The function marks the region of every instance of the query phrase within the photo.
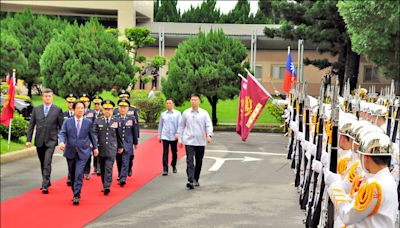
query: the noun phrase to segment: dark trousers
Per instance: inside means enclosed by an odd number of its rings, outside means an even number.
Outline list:
[[[153,87],[157,88],[157,77],[154,77],[153,81],[152,79],[152,87]]]
[[[67,159],[68,166],[68,170],[71,178],[71,186],[73,193],[75,197],[80,196],[81,190],[83,183],[83,176],[84,170],[87,160],[79,159],[81,158],[77,157],[73,159]]]
[[[101,175],[101,179],[103,184],[103,188],[110,188],[112,181],[112,176],[113,166],[115,158],[111,157],[99,157],[98,159],[100,163],[98,167],[102,170]]]
[[[37,154],[40,161],[41,170],[42,178],[42,187],[48,187],[50,183],[50,179],[52,166],[52,160],[55,147],[48,147],[44,145],[40,147],[37,147]]]
[[[119,154],[117,154],[116,158],[117,162],[118,176],[120,179],[120,181],[126,181],[126,179],[128,175],[131,160],[132,159],[130,158],[135,156],[133,155],[128,154],[124,149],[123,153]]]
[[[134,157],[133,153],[131,156],[130,154],[129,161],[128,172],[132,172],[133,163]]]
[[[145,87],[145,85],[141,79],[140,81],[140,89],[144,89]]]
[[[194,180],[199,181],[200,174],[202,166],[202,161],[204,156],[205,146],[194,146],[186,145],[185,148],[186,148],[186,152],[187,170],[186,169],[188,180],[189,182],[193,182]]]
[[[101,169],[100,166],[100,157],[96,156],[98,157],[93,157],[93,162],[94,172],[95,172],[99,173]]]
[[[84,174],[90,174],[91,163],[92,159],[91,160],[92,156],[90,156],[85,165],[84,170]]]
[[[169,146],[171,147],[172,155],[172,159],[171,166],[174,167],[176,166],[177,158],[177,141],[162,140],[163,144],[163,170],[168,172],[168,168]]]

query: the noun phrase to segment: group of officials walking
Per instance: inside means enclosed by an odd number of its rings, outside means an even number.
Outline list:
[[[119,100],[116,104],[110,100],[104,100],[99,96],[90,97],[86,94],[82,94],[78,97],[73,94],[68,94],[65,98],[68,107],[68,111],[62,112],[61,108],[53,104],[53,91],[45,88],[42,95],[43,104],[34,108],[28,128],[27,147],[32,147],[33,134],[36,129],[34,141],[41,167],[42,177],[41,192],[48,195],[51,184],[51,168],[53,154],[57,144],[67,161],[68,169],[68,176],[67,185],[71,187],[73,194],[73,205],[79,205],[83,179],[89,180],[93,155],[93,174],[100,175],[103,186],[101,190],[106,196],[110,193],[113,176],[113,166],[116,161],[118,173],[117,177],[118,183],[121,187],[126,185],[128,177],[132,176],[132,169],[134,157],[134,152],[137,148],[139,135],[139,125],[138,110],[130,105],[129,100],[130,96],[129,92],[123,90],[118,93]],[[211,120],[207,112],[199,107],[201,99],[200,95],[193,94],[190,101],[192,107],[184,111],[182,116],[179,111],[174,109],[174,103],[172,99],[166,99],[166,111],[162,113],[158,130],[159,141],[163,143],[163,155],[162,159],[163,171],[162,176],[168,175],[168,164],[169,146],[172,152],[172,167],[173,173],[177,173],[177,147],[185,145],[187,156],[187,172],[188,180],[186,187],[193,190],[195,186],[200,186],[199,181],[203,157],[206,144],[212,142],[213,129]],[[90,109],[92,101],[94,105],[94,110]]]

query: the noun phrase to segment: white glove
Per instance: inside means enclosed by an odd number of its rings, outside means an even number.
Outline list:
[[[323,170],[324,174],[324,179],[325,183],[329,186],[334,183],[336,182],[340,182],[341,180],[341,176],[338,174],[331,172],[328,168],[324,168]]]
[[[304,151],[308,151],[310,147],[311,143],[306,140],[302,140],[300,144],[302,147]]]
[[[321,162],[316,160],[315,158],[312,163],[312,167],[311,167],[313,171],[318,172],[316,173],[321,173],[323,166]]]
[[[309,150],[307,151],[306,151],[305,155],[308,160],[312,159],[311,158],[311,154]]]
[[[321,162],[324,168],[325,167],[329,164],[330,157],[328,153],[324,151],[323,151],[321,155]]]
[[[312,144],[311,143],[309,150],[311,154],[311,155],[315,157],[316,155],[316,149],[317,149],[316,145]]]
[[[304,133],[300,132],[298,132],[296,138],[299,142],[300,141],[304,140]]]
[[[291,128],[293,132],[297,133],[298,131],[298,126],[296,122],[294,121],[293,120],[290,124],[290,128]]]

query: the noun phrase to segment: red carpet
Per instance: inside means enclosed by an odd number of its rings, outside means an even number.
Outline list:
[[[153,179],[161,174],[162,170],[162,144],[158,142],[157,137],[153,137],[145,142],[141,143],[135,153],[135,157],[133,165],[133,176],[127,179],[127,184],[122,188],[117,184],[116,177],[117,173],[115,164],[113,175],[114,176],[110,194],[105,197],[101,191],[102,187],[100,176],[92,175],[90,180],[84,181],[81,195],[80,206],[72,206],[72,191],[70,187],[66,185],[66,178],[54,181],[49,189],[50,193],[47,195],[42,194],[38,188],[29,192],[1,203],[1,228],[38,227],[81,227],[91,222],[113,206],[127,197]],[[182,158],[185,153],[183,148],[178,150],[178,159]]]

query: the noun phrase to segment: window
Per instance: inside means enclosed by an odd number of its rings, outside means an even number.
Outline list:
[[[286,67],[285,66],[277,65],[272,65],[272,79],[283,79],[285,76],[285,71]]]
[[[256,66],[254,74],[255,78],[259,79],[257,80],[262,80],[262,66]]]
[[[364,82],[379,82],[378,73],[378,72],[377,68],[369,65],[365,66],[364,67]]]

